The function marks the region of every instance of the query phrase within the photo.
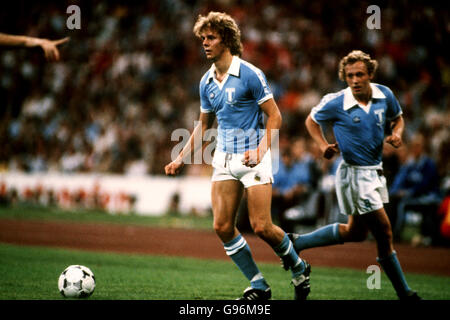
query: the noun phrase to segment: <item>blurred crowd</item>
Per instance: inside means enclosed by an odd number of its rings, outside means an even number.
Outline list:
[[[319,188],[331,173],[336,159],[324,161],[305,132],[304,121],[312,107],[316,105],[324,94],[337,91],[346,86],[338,80],[337,72],[339,59],[355,48],[365,51],[380,62],[374,82],[389,86],[397,96],[403,109],[406,125],[405,146],[397,150],[387,147],[384,160],[389,184],[393,183],[397,174],[414,158],[412,146],[417,135],[425,136],[423,151],[435,165],[437,177],[433,183],[442,200],[449,187],[450,113],[450,57],[448,44],[450,29],[449,12],[426,2],[395,1],[381,3],[381,29],[369,29],[367,25],[369,1],[292,1],[288,2],[237,0],[195,1],[174,0],[125,2],[100,0],[88,1],[42,1],[33,4],[18,0],[0,13],[0,32],[56,39],[69,36],[70,42],[61,46],[61,62],[46,63],[41,51],[0,47],[0,171],[47,172],[104,172],[124,174],[164,174],[164,165],[170,161],[172,148],[180,141],[171,141],[171,133],[178,128],[192,129],[199,113],[198,82],[210,65],[205,59],[199,42],[192,33],[192,27],[198,15],[214,10],[227,12],[235,18],[241,29],[244,48],[243,58],[264,70],[283,116],[280,144],[280,153],[285,161],[292,162],[299,157],[298,145],[294,141],[301,141],[303,152],[313,163],[315,168],[308,188]],[[68,30],[66,7],[77,4],[81,11],[81,29]],[[196,165],[187,167],[183,174],[209,175],[211,167]]]

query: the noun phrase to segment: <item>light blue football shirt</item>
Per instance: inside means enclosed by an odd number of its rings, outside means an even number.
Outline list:
[[[236,56],[233,56],[233,60],[225,77],[220,83],[215,77],[215,64],[205,73],[200,82],[199,88],[201,105],[201,112],[207,113],[214,112],[217,118],[218,126],[217,149],[229,153],[243,153],[247,150],[252,149],[256,149],[265,132],[264,127],[264,113],[259,106],[266,101],[273,97],[265,76],[261,70]]]
[[[336,93],[328,94],[323,97],[320,103],[311,110],[311,118],[317,123],[321,125],[327,122],[331,122],[333,126],[333,130],[343,158],[349,164],[362,166],[377,165],[381,163],[382,159],[382,152],[386,123],[403,114],[399,103],[392,92],[388,87],[382,85],[371,83],[372,93],[372,98],[367,106],[360,106],[354,97],[349,87]]]

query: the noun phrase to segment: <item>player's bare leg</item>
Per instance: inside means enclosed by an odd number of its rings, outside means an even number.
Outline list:
[[[342,242],[359,242],[363,241],[368,237],[369,229],[362,216],[358,215],[350,215],[346,224],[338,224],[340,238]]]
[[[326,226],[311,233],[306,235],[296,236],[293,235],[297,250],[320,246],[329,245],[346,242],[357,242],[364,241],[370,231],[376,240],[378,252],[378,256],[377,260],[383,268],[390,280],[400,299],[419,299],[416,293],[409,288],[407,284],[395,251],[394,251],[391,227],[389,219],[383,208],[373,212],[348,216],[348,222],[345,224],[337,224]],[[333,232],[334,228],[338,232]]]
[[[247,188],[248,208],[250,223],[255,234],[265,241],[273,247],[281,243],[285,234],[285,232],[279,227],[273,224],[271,216],[271,206],[272,184],[265,184],[263,185],[258,185]]]
[[[221,240],[225,243],[235,238],[239,233],[235,225],[236,216],[243,192],[243,186],[238,180],[227,180],[223,181],[212,181],[212,205],[214,220],[214,230]]]
[[[378,256],[377,260],[383,268],[383,269],[390,280],[399,298],[404,299],[419,300],[420,298],[417,293],[410,289],[404,276],[401,266],[394,249],[392,231],[390,221],[384,209],[383,208],[363,216],[366,223],[377,243],[378,252]]]
[[[242,299],[247,300],[266,300],[271,298],[271,290],[254,261],[249,247],[246,241],[236,228],[235,223],[237,211],[243,192],[243,186],[238,180],[226,180],[224,181],[216,181],[212,182],[212,203],[214,219],[214,227],[215,231],[223,243],[226,254],[231,258],[250,282],[250,287],[245,290]]]
[[[409,288],[405,278],[395,251],[394,251],[392,231],[390,221],[384,209],[384,208],[375,211],[356,216],[349,216],[348,224],[339,224],[339,231],[341,240],[345,242],[363,241],[367,236],[369,230],[374,237],[377,244],[378,256],[377,260],[383,268],[391,282],[396,292],[400,299],[420,299],[416,293]]]
[[[311,269],[309,265],[298,256],[291,241],[285,232],[279,227],[273,224],[271,216],[271,207],[272,185],[268,183],[269,184],[257,185],[247,188],[248,207],[250,223],[255,233],[262,239],[268,243],[292,271],[292,282],[294,285],[295,291],[294,300],[305,300],[310,292],[310,287],[309,276]]]
[[[379,258],[384,258],[390,255],[394,251],[393,242],[393,238],[391,226],[390,221],[383,207],[380,209],[375,211],[361,216],[377,242],[378,254]]]

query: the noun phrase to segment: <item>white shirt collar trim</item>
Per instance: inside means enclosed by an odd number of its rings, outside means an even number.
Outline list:
[[[233,56],[232,61],[228,70],[227,73],[232,75],[238,77],[240,73],[240,68],[241,62],[239,57],[237,56]],[[215,64],[212,64],[211,68],[209,70],[208,78],[208,82],[212,79],[214,78],[215,71],[216,69]]]
[[[344,97],[343,106],[344,110],[347,110],[351,108],[356,105],[359,105],[357,101],[354,97],[349,86],[344,91]],[[379,99],[385,99],[386,97],[382,91],[376,86],[372,83],[370,83],[370,84],[372,91],[372,98]]]

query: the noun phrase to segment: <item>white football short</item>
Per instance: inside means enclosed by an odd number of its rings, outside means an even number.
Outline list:
[[[245,166],[242,162],[244,154],[227,153],[217,150],[216,149],[212,163],[213,168],[212,181],[239,180],[244,186],[246,188],[256,185],[271,183],[273,183],[272,166],[271,155],[270,150],[268,150],[259,164],[252,168]]]
[[[383,204],[389,202],[386,180],[382,173],[382,163],[374,166],[358,166],[350,165],[343,160],[339,166],[336,173],[336,191],[339,208],[342,214],[353,215],[358,215],[374,211],[383,208]]]

